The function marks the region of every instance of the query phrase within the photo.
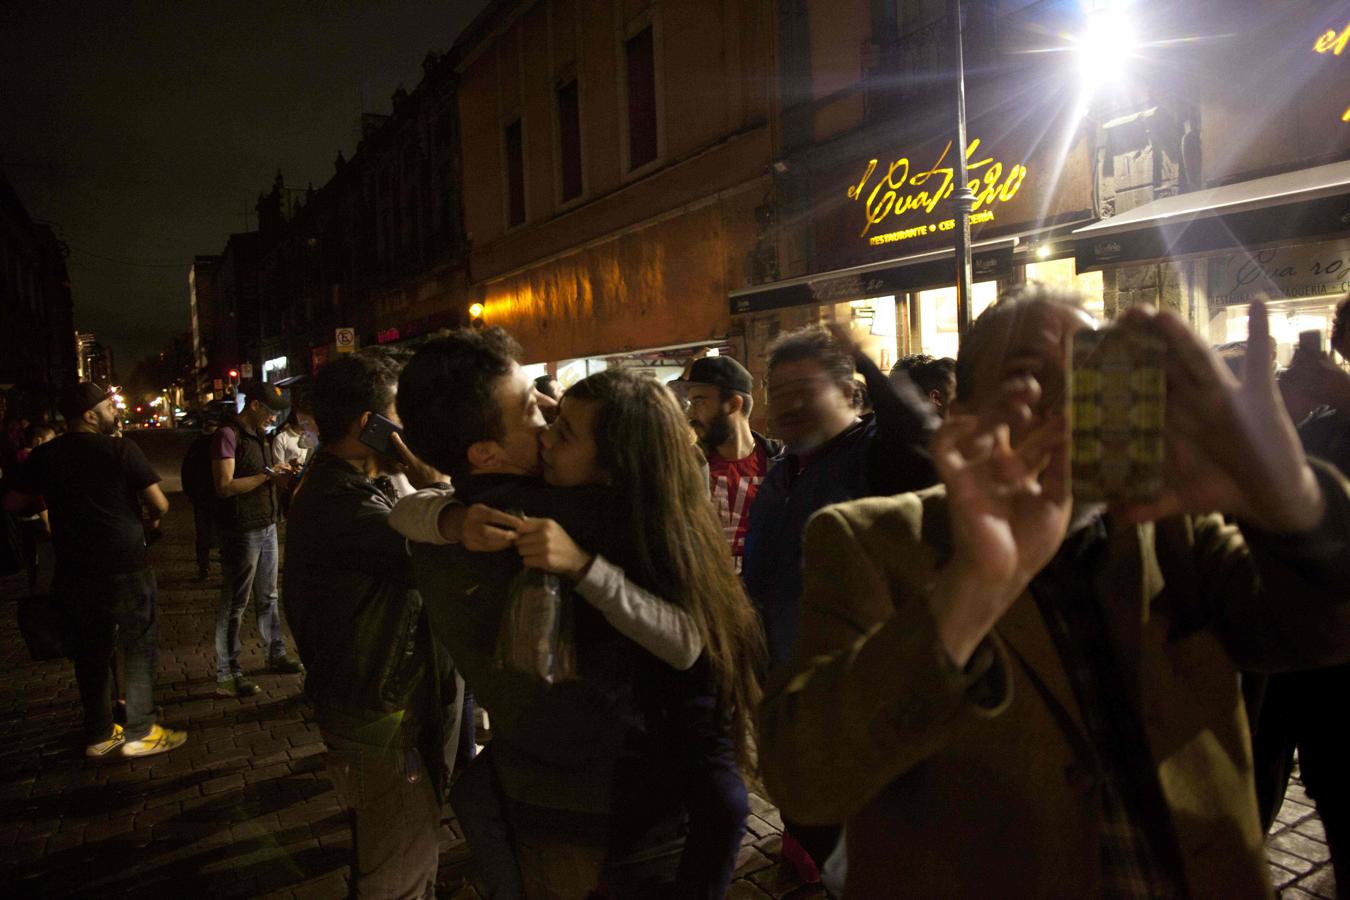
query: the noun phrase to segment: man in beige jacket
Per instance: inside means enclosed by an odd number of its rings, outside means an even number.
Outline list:
[[[1078,307],[1035,290],[1001,302],[979,319],[964,343],[958,367],[958,402],[931,447],[944,485],[922,492],[827,507],[807,525],[802,634],[793,661],[770,687],[761,717],[762,764],[769,789],[786,814],[807,823],[848,822],[848,897],[1268,896],[1270,892],[1254,798],[1247,728],[1238,691],[1236,670],[1308,667],[1350,658],[1350,486],[1328,467],[1306,461],[1268,369],[1252,366],[1242,383],[1172,314],[1132,309],[1122,323],[1155,334],[1167,344],[1167,490],[1157,503],[1106,511],[1073,504],[1069,482],[1064,404],[1065,365],[1074,332],[1094,324]],[[1259,359],[1270,341],[1263,306],[1251,310],[1251,345]]]

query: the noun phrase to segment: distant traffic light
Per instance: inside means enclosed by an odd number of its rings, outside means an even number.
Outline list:
[[[471,327],[480,328],[484,325],[483,317],[485,309],[483,304],[475,302],[468,309]]]
[[[230,379],[235,380],[239,378],[239,371],[236,369],[230,369],[227,373]]]

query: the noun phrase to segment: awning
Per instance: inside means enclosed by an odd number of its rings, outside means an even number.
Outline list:
[[[950,285],[955,281],[954,248],[947,248],[743,289],[729,293],[732,315],[751,313],[814,303],[832,303],[890,295]],[[975,243],[972,247],[972,263],[975,280],[986,280],[1004,277],[1011,272],[1015,238],[999,238]]]
[[[1079,272],[1120,263],[1137,263],[1283,241],[1327,236],[1350,231],[1350,160],[1158,199],[1073,231]]]

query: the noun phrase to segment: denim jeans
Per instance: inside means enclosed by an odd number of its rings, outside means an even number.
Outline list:
[[[215,634],[218,681],[243,673],[239,661],[241,647],[240,632],[243,615],[251,596],[256,599],[255,614],[264,649],[271,660],[286,653],[278,601],[278,544],[276,524],[261,529],[239,532],[222,530],[219,535],[223,577]]]
[[[114,650],[120,647],[124,653],[127,720],[124,732],[127,740],[138,740],[146,736],[154,724],[153,687],[156,675],[157,587],[153,570],[146,568],[136,572],[113,575],[74,575],[58,572],[52,589],[73,612],[72,645],[76,677],[84,712],[85,743],[92,744],[107,740],[113,732],[114,682],[112,668]]]

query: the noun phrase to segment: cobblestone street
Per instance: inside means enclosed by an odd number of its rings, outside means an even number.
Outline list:
[[[214,698],[212,633],[219,569],[207,584],[195,584],[190,510],[182,494],[173,494],[163,540],[151,549],[160,587],[160,674],[156,697],[166,724],[189,731],[188,744],[175,752],[138,761],[86,762],[82,754],[78,695],[70,662],[31,663],[16,625],[15,602],[22,580],[0,581],[0,654],[7,672],[0,693],[5,738],[0,753],[0,895],[8,897],[112,896],[147,888],[169,889],[167,896],[253,897],[343,897],[350,832],[324,770],[318,729],[300,693],[300,678],[266,674],[251,618],[245,623],[245,669],[264,689],[257,697],[241,701]],[[1269,844],[1274,883],[1284,897],[1335,896],[1323,829],[1300,785],[1293,784]],[[757,797],[731,898],[789,897],[798,900],[824,896],[820,888],[798,885],[779,856],[781,820],[773,807]],[[453,819],[443,827],[439,895],[473,899],[472,862]]]
[[[70,662],[31,662],[18,629],[14,604],[24,579],[0,579],[0,654],[6,674],[0,693],[5,738],[0,758],[0,897],[94,897],[119,895],[146,888],[168,889],[168,897],[345,897],[349,829],[321,762],[324,749],[311,713],[300,694],[300,677],[267,674],[251,617],[245,620],[245,670],[264,690],[248,700],[215,698],[213,632],[219,569],[207,584],[194,583],[191,511],[183,495],[173,493],[162,540],[151,551],[160,589],[160,674],[155,698],[167,726],[188,730],[188,744],[168,754],[134,761],[87,762],[82,754],[79,699]],[[779,859],[781,821],[772,806],[756,797],[732,898],[821,897],[824,892],[797,884]],[[452,818],[443,824],[439,895],[475,899],[469,853]]]

